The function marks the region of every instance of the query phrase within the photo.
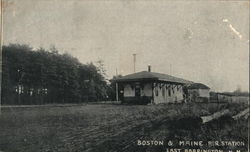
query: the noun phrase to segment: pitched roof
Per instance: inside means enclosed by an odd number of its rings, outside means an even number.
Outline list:
[[[201,83],[193,83],[189,85],[188,88],[189,89],[211,89],[209,87]]]
[[[159,73],[154,72],[142,71],[143,72],[139,72],[123,76],[119,78],[113,80],[119,82],[133,81],[150,80],[157,80],[171,82],[184,84],[188,83],[192,83],[192,81],[190,81],[175,77],[170,75]]]

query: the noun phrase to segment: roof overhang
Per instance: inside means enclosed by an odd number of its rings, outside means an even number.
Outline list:
[[[110,81],[115,82],[125,83],[128,82],[165,82],[171,84],[180,84],[182,85],[187,83],[181,82],[169,81],[165,79],[153,78],[139,78],[137,79],[113,79]]]

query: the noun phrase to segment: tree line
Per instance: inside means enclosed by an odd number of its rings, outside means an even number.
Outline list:
[[[7,46],[3,46],[2,51],[2,104],[34,104],[57,103],[76,103],[96,101],[107,100],[109,96],[114,94],[114,90],[109,86],[105,78],[105,70],[103,67],[103,62],[99,61],[97,66],[92,63],[83,64],[78,61],[78,59],[66,53],[62,54],[54,47],[47,50],[43,48],[35,49],[27,45],[15,44],[10,44]]]

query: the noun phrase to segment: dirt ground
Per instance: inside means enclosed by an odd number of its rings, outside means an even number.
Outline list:
[[[2,108],[2,112],[0,116],[0,151],[7,152],[61,152],[122,152],[145,151],[165,151],[167,145],[161,146],[137,146],[137,140],[162,140],[166,141],[171,140],[211,140],[212,136],[216,140],[239,140],[247,142],[248,138],[244,135],[247,130],[247,120],[238,121],[238,123],[233,122],[229,117],[210,124],[202,125],[198,116],[208,115],[220,110],[227,108],[231,109],[231,115],[236,114],[246,106],[242,105],[212,104],[179,104],[157,105],[144,106],[134,105],[91,104],[86,105],[46,106],[13,106],[7,106]],[[241,131],[236,131],[240,128]]]

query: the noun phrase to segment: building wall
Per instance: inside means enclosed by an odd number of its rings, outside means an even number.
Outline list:
[[[152,94],[152,83],[147,83],[142,86],[144,86],[142,90],[141,88],[141,96],[150,96],[151,98]]]
[[[161,103],[173,103],[182,102],[183,98],[183,89],[181,85],[177,86],[172,84],[159,83],[155,83],[154,86],[155,86],[153,90],[154,103],[156,104]]]
[[[210,96],[209,93],[209,89],[189,89],[188,92],[189,96],[189,100],[195,102],[203,102],[208,101]]]
[[[141,97],[141,98],[146,97],[152,97],[153,95],[153,101],[155,104],[164,103],[178,103],[182,102],[184,98],[183,97],[184,91],[183,93],[183,88],[181,85],[177,85],[162,83],[147,83],[143,84],[139,84],[142,86],[140,91]],[[131,101],[136,100],[135,95],[135,84],[125,84],[124,87],[124,98],[125,100],[129,100]],[[154,87],[152,90],[152,85],[154,85]]]
[[[209,89],[198,89],[199,97],[204,97],[209,98]]]
[[[128,84],[124,85],[124,97],[134,97],[135,95],[135,88],[130,85],[131,84]]]
[[[143,83],[136,82],[132,83],[123,85],[124,87],[123,94],[124,92],[122,100],[124,103],[137,104],[147,104],[152,102],[152,83]],[[140,93],[139,91],[140,96],[136,96],[136,90],[139,88]]]
[[[152,96],[152,85],[151,83],[147,83],[142,85],[144,87],[141,87],[140,92],[141,96]],[[124,97],[134,97],[135,95],[135,89],[134,85],[129,84],[125,84],[127,85],[124,85]]]

